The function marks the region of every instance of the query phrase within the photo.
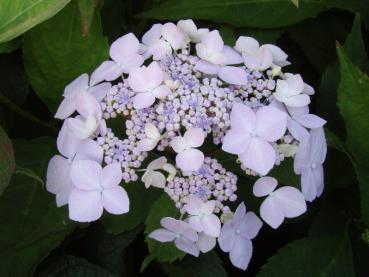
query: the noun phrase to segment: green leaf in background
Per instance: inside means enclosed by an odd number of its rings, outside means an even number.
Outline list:
[[[151,206],[154,202],[160,195],[160,190],[154,188],[146,189],[144,185],[141,181],[136,182],[131,182],[123,185],[129,195],[130,203],[130,210],[127,214],[119,215],[114,215],[106,213],[103,215],[102,220],[105,228],[108,233],[115,234],[119,234],[125,231],[130,230],[134,228],[138,225],[144,222]]]
[[[57,13],[71,1],[69,0],[2,0],[0,3],[0,9],[1,13],[0,20],[0,43],[8,41],[22,34],[33,27],[55,15]]]
[[[339,233],[341,234],[305,238],[293,242],[281,248],[276,255],[272,256],[259,272],[258,277],[283,276],[296,276],[300,277],[325,276],[355,277],[353,266],[351,245],[349,238],[346,233]]]
[[[60,259],[56,261],[47,268],[40,272],[37,276],[44,277],[102,277],[118,277],[118,275],[114,274],[103,268],[93,264],[82,258],[71,256],[65,256]]]
[[[0,196],[8,184],[15,169],[15,163],[14,152],[11,140],[9,138],[0,125],[0,158],[1,156],[0,163]]]
[[[38,95],[48,106],[53,113],[60,103],[65,86],[80,75],[85,72],[89,73],[103,61],[108,55],[108,40],[103,36],[99,15],[94,16],[88,37],[83,38],[77,5],[73,2],[50,20],[38,26],[25,34],[23,47],[26,71],[32,87]]]
[[[367,29],[369,30],[369,10],[368,8],[369,4],[369,0],[334,0],[329,3],[329,8],[333,8],[346,9],[354,13],[359,13],[361,16],[365,24]]]
[[[181,0],[167,0],[148,11],[143,12],[140,16],[158,19],[163,19],[177,20],[185,18],[202,19],[223,23],[228,23],[238,27],[274,28],[292,25],[307,18],[314,17],[326,8],[330,0],[319,0],[315,1],[309,0],[300,0],[299,9],[289,0],[264,0],[260,1],[250,0],[199,0],[195,1]]]
[[[91,25],[92,21],[98,7],[99,1],[101,0],[77,0],[77,4],[80,15],[80,16],[82,27],[83,36],[87,38]]]
[[[369,132],[369,78],[358,69],[349,59],[340,46],[337,50],[339,58],[341,79],[339,88],[338,99],[338,105],[345,122],[347,134],[346,143],[357,164],[357,171],[359,183],[361,202],[361,208],[363,220],[369,226],[369,180],[368,176],[360,176],[363,172],[367,172],[369,169],[369,141],[367,136]]]
[[[22,41],[21,38],[17,38],[10,41],[2,43],[0,43],[0,53],[9,53],[19,48],[21,44]]]
[[[179,218],[179,212],[174,203],[167,194],[163,194],[152,206],[146,219],[146,226],[145,231],[146,235],[146,239],[151,256],[152,255],[160,262],[172,262],[176,260],[185,256],[185,253],[177,249],[172,242],[166,243],[162,243],[154,240],[148,237],[151,232],[159,228],[162,228],[160,224],[160,220],[164,217],[170,217]]]
[[[35,269],[37,264],[45,258],[51,250],[58,246],[69,233],[73,230],[75,225],[69,222],[66,207],[62,208],[57,208],[55,204],[55,197],[46,191],[44,187],[34,178],[22,175],[15,174],[12,178],[11,183],[0,198],[0,221],[3,223],[0,229],[0,276],[31,276]],[[22,167],[30,168],[36,175],[44,177],[46,174],[46,168],[49,160],[55,151],[54,140],[47,138],[41,138],[30,141],[20,140],[15,142],[16,163]]]
[[[282,161],[280,165],[274,167],[268,175],[273,177],[277,179],[280,185],[281,184],[297,187],[296,188],[300,189],[300,176],[295,174],[293,166],[293,159],[291,158],[287,158],[283,161]]]
[[[228,276],[224,268],[223,268],[221,259],[218,256],[214,250],[205,254],[202,254],[197,258],[188,255],[180,261],[172,263],[163,263],[163,267],[165,271],[169,277],[186,277],[190,276],[207,277],[224,277]]]

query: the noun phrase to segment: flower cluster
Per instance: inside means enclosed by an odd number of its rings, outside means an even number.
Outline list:
[[[299,74],[285,73],[283,68],[289,64],[287,54],[278,47],[270,44],[261,45],[252,37],[240,36],[234,46],[225,45],[218,31],[197,27],[192,20],[182,20],[177,23],[154,24],[139,41],[133,33],[122,36],[111,45],[109,60],[103,62],[90,76],[83,74],[68,85],[64,91],[64,98],[57,111],[55,117],[64,121],[57,139],[59,153],[50,160],[47,173],[47,190],[56,195],[57,206],[68,205],[70,219],[86,223],[99,219],[105,210],[113,214],[129,213],[129,197],[120,183],[134,182],[149,189],[160,189],[171,198],[181,214],[180,218],[163,217],[160,223],[162,227],[152,232],[149,237],[163,243],[173,242],[178,249],[195,256],[212,250],[217,242],[222,250],[229,254],[232,265],[246,270],[252,255],[252,239],[256,237],[264,222],[276,230],[285,219],[299,216],[307,210],[306,201],[312,201],[323,193],[324,185],[323,166],[327,148],[323,128],[325,121],[317,116],[309,113],[310,96],[314,94],[314,89],[305,83]],[[237,175],[225,169],[217,155],[222,149],[229,160],[238,161],[233,167],[239,166],[247,174],[259,177],[253,188],[254,197],[264,197],[259,212],[261,219],[253,212],[247,212],[243,201],[233,213],[238,183]],[[273,168],[282,164],[285,158],[294,158],[294,172],[301,176],[301,187],[286,186],[278,187],[278,181],[268,175]]]

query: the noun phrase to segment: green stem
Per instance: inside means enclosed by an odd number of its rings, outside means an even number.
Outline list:
[[[6,106],[13,111],[18,114],[22,117],[28,120],[45,128],[49,130],[55,134],[57,133],[57,128],[45,122],[44,122],[35,116],[28,112],[23,110],[19,107],[16,105],[6,97],[4,96],[0,93],[0,103],[4,104]]]

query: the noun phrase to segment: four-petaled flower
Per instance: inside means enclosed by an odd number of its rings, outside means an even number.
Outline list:
[[[218,240],[220,248],[225,252],[229,252],[229,256],[231,261],[233,265],[239,268],[244,270],[247,268],[252,255],[253,249],[251,240],[255,238],[263,224],[261,220],[252,212],[246,212],[246,208],[243,202],[238,206],[233,217],[233,218],[226,221],[222,227]]]
[[[262,219],[274,229],[278,228],[282,223],[285,218],[293,218],[305,213],[307,208],[305,200],[303,194],[299,190],[295,188],[290,186],[286,186],[279,188],[275,190],[278,184],[277,180],[272,177],[263,177],[258,179],[255,183],[253,188],[253,192],[255,196],[259,197],[268,196],[263,202],[260,207],[260,215]]]
[[[146,188],[148,188],[152,186],[160,188],[164,188],[166,181],[164,174],[158,171],[157,170],[161,169],[169,173],[167,180],[169,181],[173,179],[176,174],[177,171],[174,166],[168,163],[167,164],[167,159],[164,157],[160,157],[160,158],[153,160],[147,167],[141,179],[144,183]]]
[[[284,134],[286,130],[287,120],[286,114],[273,107],[265,106],[259,109],[256,113],[246,105],[234,102],[231,114],[231,128],[227,133],[223,140],[223,150],[232,154],[237,154],[244,166],[253,170],[261,175],[265,175],[274,167],[276,156],[275,150],[270,143],[280,139]]]
[[[177,167],[181,169],[185,174],[190,172],[199,170],[203,164],[204,160],[204,154],[199,150],[194,148],[200,147],[203,144],[205,137],[203,130],[199,128],[190,128],[185,132],[184,136],[178,136],[172,139],[171,146],[177,154],[176,159],[176,163]]]
[[[140,140],[137,146],[137,149],[140,151],[150,151],[154,149],[158,143],[161,137],[161,136],[156,126],[151,123],[146,123],[144,129],[146,137]]]

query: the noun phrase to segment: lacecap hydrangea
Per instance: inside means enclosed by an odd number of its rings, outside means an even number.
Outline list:
[[[180,250],[194,256],[210,251],[218,243],[221,250],[228,253],[233,265],[245,271],[253,254],[252,239],[256,237],[264,222],[276,230],[285,219],[299,216],[307,210],[306,201],[310,202],[321,195],[324,189],[323,166],[327,147],[323,129],[325,120],[309,112],[310,97],[314,94],[314,89],[303,81],[301,75],[284,72],[284,67],[290,64],[286,53],[273,44],[261,44],[252,37],[240,36],[233,46],[225,45],[218,30],[198,28],[192,20],[182,20],[177,23],[154,24],[143,36],[141,41],[132,33],[119,37],[110,47],[110,59],[104,62],[89,76],[85,73],[78,77],[65,88],[62,100],[55,117],[64,121],[56,142],[60,153],[50,160],[47,173],[47,190],[56,195],[56,206],[68,205],[70,220],[82,222],[91,222],[99,219],[105,211],[112,214],[127,214],[131,208],[129,196],[121,184],[131,182],[149,189],[162,189],[174,202],[181,214],[180,218],[163,217],[160,222],[162,227],[152,232],[149,237],[163,243],[173,243]],[[241,202],[236,209],[237,193],[237,175],[228,170],[212,155],[215,148],[229,154],[246,174],[259,177],[252,189],[255,196],[264,198],[259,211],[247,211],[245,203]],[[294,159],[294,172],[301,177],[301,190],[292,186],[278,186],[278,181],[268,175],[273,167],[281,165],[287,157]],[[112,119],[120,120],[125,136],[120,138],[105,123]],[[205,150],[205,141],[213,146],[213,152]],[[142,164],[149,156],[148,167],[143,168]]]

